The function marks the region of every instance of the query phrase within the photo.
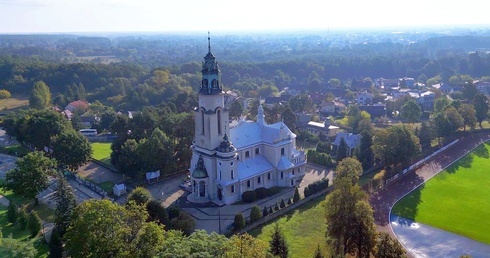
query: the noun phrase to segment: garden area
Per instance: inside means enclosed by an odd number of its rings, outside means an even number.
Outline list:
[[[490,221],[485,219],[490,217],[490,192],[487,188],[490,182],[490,175],[487,168],[490,164],[490,144],[482,144],[473,151],[462,158],[417,189],[396,203],[392,210],[393,214],[464,236],[490,245]]]
[[[8,209],[5,205],[0,205],[0,226],[3,239],[11,237],[14,242],[25,244],[32,244],[37,252],[37,254],[33,257],[48,257],[48,246],[45,241],[43,235],[39,232],[35,237],[31,237],[31,233],[27,227],[23,227],[20,222],[13,224],[9,222],[7,214]],[[10,191],[6,191],[3,187],[0,186],[0,194],[4,196],[27,213],[28,213],[32,210],[36,211],[36,212],[43,221],[54,221],[54,211],[45,204],[40,202],[38,206],[34,207],[33,201],[19,196]],[[6,249],[0,248],[0,256],[4,257],[8,257],[13,254],[7,252]],[[25,248],[20,247],[24,250],[22,252],[24,255]],[[6,241],[5,244],[9,244]]]

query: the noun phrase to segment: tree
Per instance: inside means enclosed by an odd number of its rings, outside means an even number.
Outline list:
[[[6,182],[5,187],[17,194],[26,198],[33,199],[36,206],[38,203],[36,195],[48,187],[49,180],[47,176],[53,175],[53,169],[56,165],[55,160],[48,158],[41,152],[36,151],[29,153],[25,156],[19,159],[16,163],[17,167],[6,173]]]
[[[363,257],[370,258],[370,253],[374,250],[376,243],[376,228],[374,224],[373,213],[372,209],[367,201],[359,201],[355,204],[354,211],[355,211],[353,221],[354,225],[355,225],[350,233],[351,238],[354,243],[353,252],[357,253],[357,257]]]
[[[146,188],[142,187],[136,187],[128,196],[127,198],[127,202],[128,204],[132,202],[133,202],[137,205],[142,205],[146,206],[147,204],[152,198],[151,194]]]
[[[476,113],[475,113],[478,123],[479,121],[480,128],[482,128],[482,121],[484,121],[487,117],[488,112],[489,108],[487,99],[485,95],[481,94],[477,94],[474,99],[473,102],[473,103],[475,110]]]
[[[345,138],[341,138],[339,145],[337,149],[337,154],[336,158],[337,162],[341,161],[342,160],[347,157],[348,157],[349,147],[344,139]]]
[[[66,165],[71,171],[75,171],[82,165],[89,161],[91,157],[92,153],[92,148],[90,142],[84,136],[77,132],[73,130],[65,130],[60,134],[53,137],[52,142],[53,148],[52,146],[53,151],[52,155],[58,162],[60,164]]]
[[[34,83],[33,89],[31,95],[29,99],[29,105],[31,108],[38,109],[43,109],[48,107],[51,103],[51,94],[48,86],[42,81],[38,81]]]
[[[286,107],[282,113],[281,116],[283,121],[286,125],[291,131],[295,131],[297,126],[297,117],[293,110],[289,107]]]
[[[260,219],[261,216],[261,212],[260,208],[256,205],[252,207],[250,213],[250,223],[252,223]]]
[[[229,115],[231,119],[238,119],[242,114],[244,110],[242,105],[239,100],[235,100],[230,104]]]
[[[298,187],[296,187],[295,190],[293,198],[293,203],[295,203],[299,201],[300,200],[300,196]]]
[[[129,218],[125,208],[108,200],[100,200],[90,199],[77,206],[74,210],[73,215],[68,228],[64,237],[66,250],[71,257],[119,257],[126,253],[131,231],[127,223]]]
[[[421,113],[421,109],[420,107],[414,99],[409,99],[401,108],[401,112],[400,114],[402,118],[406,121],[410,123],[414,123],[419,121],[420,119]]]
[[[38,111],[31,111],[27,115],[25,119],[27,119],[26,124],[26,134],[25,141],[32,144],[37,150],[45,150],[45,147],[49,147],[52,148],[52,138],[55,136],[60,134],[67,129],[70,128],[69,122],[60,114],[52,110],[42,110]]]
[[[11,201],[9,201],[9,204],[7,208],[7,221],[10,223],[15,224],[17,220],[17,206]]]
[[[420,144],[424,147],[430,146],[430,144],[433,138],[433,129],[430,123],[423,121],[420,128],[418,131],[417,138],[418,136]]]
[[[395,125],[389,128],[381,130],[378,130],[373,138],[373,144],[372,146],[375,157],[389,164],[397,164],[403,161],[409,161],[413,157],[419,154],[421,150],[419,140],[410,128],[404,125]]]
[[[160,224],[167,225],[169,222],[169,217],[167,212],[165,208],[159,201],[155,200],[151,200],[147,203],[146,207],[147,213],[148,211],[149,219],[150,221],[154,221]]]
[[[249,257],[264,258],[269,257],[267,250],[267,245],[264,241],[255,238],[246,233],[245,234],[233,235],[225,245],[225,257]],[[211,256],[214,257],[219,257],[217,256]]]
[[[266,207],[268,206],[264,206],[262,213],[262,215],[263,217],[268,216],[269,212],[268,208]]]
[[[336,169],[336,177],[334,181],[334,185],[341,180],[345,179],[350,182],[353,186],[354,185],[358,182],[360,175],[362,175],[363,169],[362,170],[362,165],[356,158],[348,157],[339,162]]]
[[[283,258],[287,258],[289,254],[288,246],[284,236],[280,228],[279,227],[278,223],[275,223],[274,230],[272,234],[271,239],[269,243],[269,251],[272,255],[277,256]]]
[[[17,219],[21,230],[22,230],[26,229],[28,222],[28,215],[25,209],[23,208],[21,208],[18,213],[18,219]]]
[[[63,253],[64,249],[63,237],[67,229],[70,222],[71,217],[73,210],[76,206],[75,196],[71,187],[61,173],[58,176],[58,187],[54,194],[57,205],[55,212],[55,227],[54,227],[51,235],[51,239],[49,243],[50,253],[51,257],[61,257]]]
[[[32,210],[28,216],[28,222],[27,226],[31,234],[31,237],[35,237],[39,232],[41,229],[42,224],[41,220],[36,211]]]
[[[131,242],[131,253],[136,257],[156,257],[163,249],[163,245],[165,241],[164,236],[164,231],[163,227],[153,222],[149,222],[144,224],[137,234],[135,239]]]
[[[307,113],[314,110],[314,105],[312,101],[308,95],[304,94],[298,94],[300,95],[293,96],[289,101],[289,106],[292,110],[294,112],[305,112]]]
[[[2,89],[0,91],[0,99],[9,99],[11,97],[11,93],[8,90]]]
[[[13,239],[11,234],[6,238],[3,237],[0,231],[0,257],[19,258],[31,258],[36,257],[37,251],[34,245],[34,241],[22,241],[15,239]]]
[[[234,230],[237,231],[238,231],[244,228],[245,226],[245,220],[242,213],[239,213],[235,215],[234,220]]]
[[[466,104],[464,103],[458,108],[458,112],[461,116],[462,117],[464,122],[463,121],[464,127],[464,131],[466,131],[466,126],[469,126],[470,128],[474,128],[476,124],[477,120],[476,116],[476,112],[474,106],[471,104]]]
[[[401,246],[397,240],[392,239],[388,233],[380,232],[379,238],[377,242],[376,247],[375,257],[380,258],[400,258],[405,257],[405,253],[402,246]]]

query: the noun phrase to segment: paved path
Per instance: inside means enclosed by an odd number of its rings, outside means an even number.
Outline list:
[[[391,225],[399,241],[403,243],[404,247],[411,252],[413,256],[418,257],[430,258],[437,257],[459,257],[465,254],[470,254],[473,258],[488,257],[490,253],[490,246],[486,244],[446,231],[423,224],[414,222],[410,220],[393,215],[391,215]]]
[[[379,231],[387,232],[394,236],[392,229],[389,224],[390,220],[390,209],[396,202],[398,200],[425,182],[451,164],[485,141],[490,139],[489,134],[477,134],[461,138],[459,142],[454,145],[432,159],[426,164],[414,172],[410,172],[404,175],[400,178],[392,182],[383,189],[378,192],[371,195],[369,200],[374,211],[374,219]],[[413,254],[408,253],[409,257],[414,257]]]

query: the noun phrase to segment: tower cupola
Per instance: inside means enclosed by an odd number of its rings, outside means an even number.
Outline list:
[[[201,87],[199,92],[200,94],[211,95],[219,94],[222,92],[222,88],[220,80],[220,72],[218,64],[214,55],[212,54],[211,50],[210,39],[210,35],[208,31],[208,52],[204,58],[204,60],[202,63],[202,78]]]

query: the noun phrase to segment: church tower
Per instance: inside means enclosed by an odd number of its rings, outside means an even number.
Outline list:
[[[199,106],[195,111],[195,146],[197,150],[207,152],[213,152],[220,144],[225,134],[229,135],[229,118],[228,111],[224,105],[224,93],[221,84],[221,73],[215,57],[211,52],[210,39],[208,32],[208,52],[202,64],[202,79],[200,89],[198,94],[199,100]],[[210,155],[215,153],[206,153]]]
[[[194,109],[195,113],[195,135],[192,147],[193,154],[190,167],[192,190],[191,201],[196,202],[204,202],[213,199],[221,201],[225,194],[224,189],[219,183],[222,179],[227,177],[231,172],[236,173],[236,166],[233,162],[236,155],[236,150],[228,138],[230,134],[229,123],[229,114],[224,104],[224,92],[223,92],[220,79],[221,75],[218,64],[215,57],[211,52],[210,38],[208,32],[208,52],[204,58],[201,71],[202,75],[201,85],[198,94],[198,100],[199,106]]]

